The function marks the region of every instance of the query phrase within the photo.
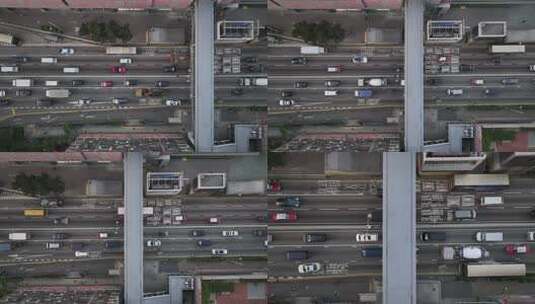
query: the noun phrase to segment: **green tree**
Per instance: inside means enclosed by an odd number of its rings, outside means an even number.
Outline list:
[[[345,31],[340,24],[335,23],[331,23],[325,20],[321,20],[319,23],[313,22],[311,23],[304,21],[299,22],[294,24],[292,31],[292,36],[301,38],[307,43],[325,46],[331,44],[336,44],[342,41],[346,35]]]
[[[21,191],[26,194],[34,196],[38,195],[43,196],[50,194],[50,193],[59,194],[63,193],[65,191],[65,187],[64,183],[60,177],[52,177],[46,173],[39,175],[27,175],[24,173],[19,173],[15,178],[12,184],[13,188]]]
[[[85,36],[89,34],[89,28],[88,23],[84,22],[83,22],[80,27],[79,31],[79,35],[81,36]]]

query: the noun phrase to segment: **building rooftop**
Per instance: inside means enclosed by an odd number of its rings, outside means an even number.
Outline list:
[[[5,0],[0,2],[0,7],[23,8],[38,8],[61,9],[107,9],[118,9],[122,8],[127,9],[185,9],[191,5],[192,0],[95,0],[91,1],[83,0],[69,0],[65,1],[61,0],[20,1],[19,0]]]

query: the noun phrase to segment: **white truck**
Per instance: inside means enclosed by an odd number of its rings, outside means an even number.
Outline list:
[[[309,54],[313,55],[326,53],[325,52],[325,48],[316,46],[305,46],[300,48],[300,53],[303,54]]]
[[[264,77],[259,78],[249,77],[242,77],[244,78],[240,78],[240,85],[243,86],[267,86],[268,84],[268,79]]]
[[[371,78],[373,79],[369,79],[368,84],[370,86],[378,87],[381,86],[385,86],[387,84],[386,79],[376,78]]]
[[[481,201],[480,204],[481,206],[498,205],[502,205],[503,203],[503,198],[500,196],[483,196],[485,197],[481,197]]]
[[[30,237],[31,236],[27,233],[22,233],[18,232],[20,233],[10,233],[9,236],[9,240],[28,240]]]
[[[46,90],[46,97],[53,98],[66,98],[70,96],[70,91],[66,89],[53,89],[49,90]]]
[[[16,79],[12,81],[12,85],[15,87],[31,87],[33,84],[33,80],[29,79]]]
[[[0,69],[1,72],[18,72],[19,70],[17,66],[1,66]]]
[[[489,252],[483,248],[476,246],[466,246],[468,247],[463,247],[461,250],[461,257],[465,259],[474,260],[483,259],[481,258],[489,257]]]
[[[45,86],[58,86],[59,84],[59,82],[57,81],[48,80],[46,81],[45,82]]]

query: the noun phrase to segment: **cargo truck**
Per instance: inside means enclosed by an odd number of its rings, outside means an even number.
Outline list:
[[[27,233],[10,233],[8,238],[10,239],[8,240],[19,240],[17,241],[24,240],[28,240],[30,237],[31,236]]]
[[[42,217],[46,216],[46,210],[44,209],[25,209],[24,212],[24,216],[31,217]]]
[[[310,54],[312,55],[317,54],[321,54],[325,53],[325,49],[323,47],[313,46],[306,46],[300,48],[300,53],[303,54]]]
[[[245,77],[240,79],[240,86],[267,86],[268,84],[268,79],[266,78],[251,78]]]
[[[29,79],[16,79],[12,81],[12,85],[15,87],[31,87],[33,84],[33,80]]]
[[[53,98],[66,98],[70,96],[70,91],[66,89],[56,89],[52,90],[46,90],[46,97]]]
[[[146,88],[138,88],[134,90],[134,95],[137,97],[154,97],[161,96],[163,92],[160,90],[153,90]]]

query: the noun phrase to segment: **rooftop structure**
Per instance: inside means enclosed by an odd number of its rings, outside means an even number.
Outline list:
[[[427,42],[438,42],[443,43],[448,42],[452,42],[452,43],[460,41],[463,39],[464,27],[462,20],[429,20],[427,23]]]
[[[64,163],[105,163],[118,162],[122,161],[122,152],[87,152],[15,152],[0,152],[0,163],[5,162],[38,162],[55,163],[59,164]]]
[[[427,152],[421,153],[420,171],[472,171],[483,164],[487,158],[486,153],[472,153],[446,154]]]
[[[367,133],[337,132],[326,133],[318,132],[311,132],[299,135],[284,145],[276,149],[276,152],[303,151],[313,152],[311,151],[340,152],[350,151],[359,152],[371,152],[396,151],[400,151],[400,139],[398,133]]]
[[[535,169],[535,152],[512,152],[508,153],[492,153],[492,161],[491,172],[501,172],[505,171],[510,172],[522,172],[531,171]]]
[[[185,44],[186,41],[185,36],[185,28],[170,28],[152,27],[147,32],[147,44],[153,45],[162,44]]]
[[[258,33],[258,25],[253,21],[228,21],[225,20],[217,22],[217,40],[228,42],[243,42],[247,41],[254,40]]]
[[[51,303],[66,304],[73,303],[86,304],[95,303],[120,304],[120,288],[116,286],[97,285],[85,286],[73,286],[55,285],[51,284],[46,286],[35,286],[19,287],[14,290],[10,290],[9,294],[0,299],[0,303]]]
[[[506,36],[507,32],[507,22],[503,21],[487,21],[483,22],[479,22],[477,28],[476,26],[477,32],[475,33],[476,38],[501,38]]]
[[[445,154],[447,153],[456,154],[468,152],[475,151],[474,146],[475,140],[478,138],[476,130],[477,130],[476,126],[469,124],[448,124],[448,140],[438,140],[425,142],[424,151],[427,152],[433,152]]]
[[[216,190],[225,189],[226,187],[226,173],[201,173],[197,175],[197,189],[206,190]]]
[[[183,187],[183,172],[148,172],[146,179],[146,195],[175,195],[181,192]]]

